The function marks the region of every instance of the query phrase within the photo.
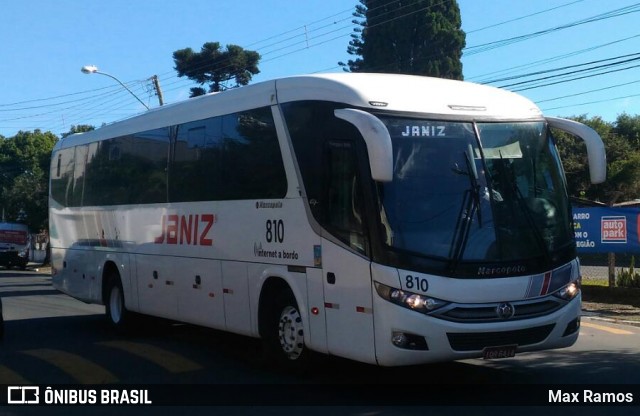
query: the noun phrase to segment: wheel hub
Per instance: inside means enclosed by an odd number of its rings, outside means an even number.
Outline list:
[[[304,347],[304,334],[301,316],[297,309],[291,306],[287,306],[282,312],[279,322],[279,331],[278,335],[281,348],[288,358],[292,360],[299,358],[303,351]]]

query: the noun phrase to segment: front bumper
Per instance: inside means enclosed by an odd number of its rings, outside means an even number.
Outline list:
[[[425,315],[390,303],[374,294],[374,307],[376,355],[378,364],[384,366],[411,365],[482,357],[484,348],[517,344],[516,353],[567,347],[575,343],[579,334],[579,320],[581,308],[581,293],[563,307],[547,315],[526,319],[479,323],[467,323],[453,322]],[[391,339],[399,334],[408,334],[415,339],[424,338],[426,348],[413,349],[396,347]]]

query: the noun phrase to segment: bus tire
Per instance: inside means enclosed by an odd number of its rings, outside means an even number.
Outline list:
[[[116,274],[109,276],[106,290],[105,305],[106,316],[111,325],[118,331],[125,331],[130,328],[132,319],[131,313],[126,308],[123,287],[119,276]]]
[[[302,372],[308,368],[310,351],[306,347],[304,343],[304,330],[303,321],[296,301],[291,291],[288,289],[277,294],[269,307],[265,311],[264,319],[266,320],[262,336],[266,357],[272,365],[289,372]]]

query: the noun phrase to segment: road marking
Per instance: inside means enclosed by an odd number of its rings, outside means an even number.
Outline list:
[[[108,341],[97,344],[118,349],[130,353],[157,365],[172,373],[181,373],[203,369],[203,367],[197,363],[173,352],[148,344],[125,341]]]
[[[85,384],[101,384],[118,382],[118,378],[110,372],[102,367],[78,355],[64,351],[49,349],[38,349],[24,351],[22,352],[45,361],[57,367],[75,379],[80,383]]]
[[[0,365],[0,384],[19,384],[17,385],[33,384],[26,379],[16,372],[5,366]]]
[[[634,333],[629,331],[601,325],[586,322],[582,321],[581,326],[600,330],[619,335],[633,335]]]

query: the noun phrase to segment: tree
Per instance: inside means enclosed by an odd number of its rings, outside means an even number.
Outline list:
[[[347,52],[360,58],[339,64],[352,72],[380,72],[422,75],[453,79],[463,79],[461,57],[465,42],[465,33],[461,29],[461,21],[460,10],[456,0],[360,0],[353,15],[359,19],[353,22],[361,27],[354,29]]]
[[[620,116],[617,123],[606,122],[599,116],[588,118],[584,115],[570,118],[587,125],[594,129],[603,140],[607,157],[607,180],[602,184],[594,185],[590,184],[586,147],[582,141],[561,132],[554,131],[554,134],[566,174],[569,195],[573,197],[579,197],[611,204],[618,202],[635,199],[640,192],[640,151],[634,147],[636,139],[632,134],[634,130],[627,125],[628,118],[623,118],[624,123],[619,124]]]
[[[622,113],[617,117],[615,125],[616,125],[615,130],[618,135],[624,137],[632,145],[635,150],[640,150],[640,115],[632,116],[626,113]]]
[[[91,125],[72,125],[69,131],[65,133],[62,133],[62,138],[65,138],[73,134],[86,132],[95,130],[95,127]]]
[[[24,221],[30,229],[36,231],[46,227],[48,215],[48,186],[50,158],[51,152],[58,139],[53,133],[36,130],[32,132],[19,131],[14,137],[0,140],[0,200],[6,221],[15,221],[25,213]]]
[[[208,42],[203,45],[199,53],[190,48],[178,50],[173,53],[175,67],[180,77],[184,76],[195,81],[201,85],[209,84],[209,92],[217,92],[229,88],[228,83],[235,79],[235,87],[248,84],[254,75],[260,72],[257,65],[261,57],[256,51],[248,51],[237,45],[227,45],[226,50],[222,50],[219,42]],[[200,87],[191,88],[191,97],[205,94],[206,90]]]

